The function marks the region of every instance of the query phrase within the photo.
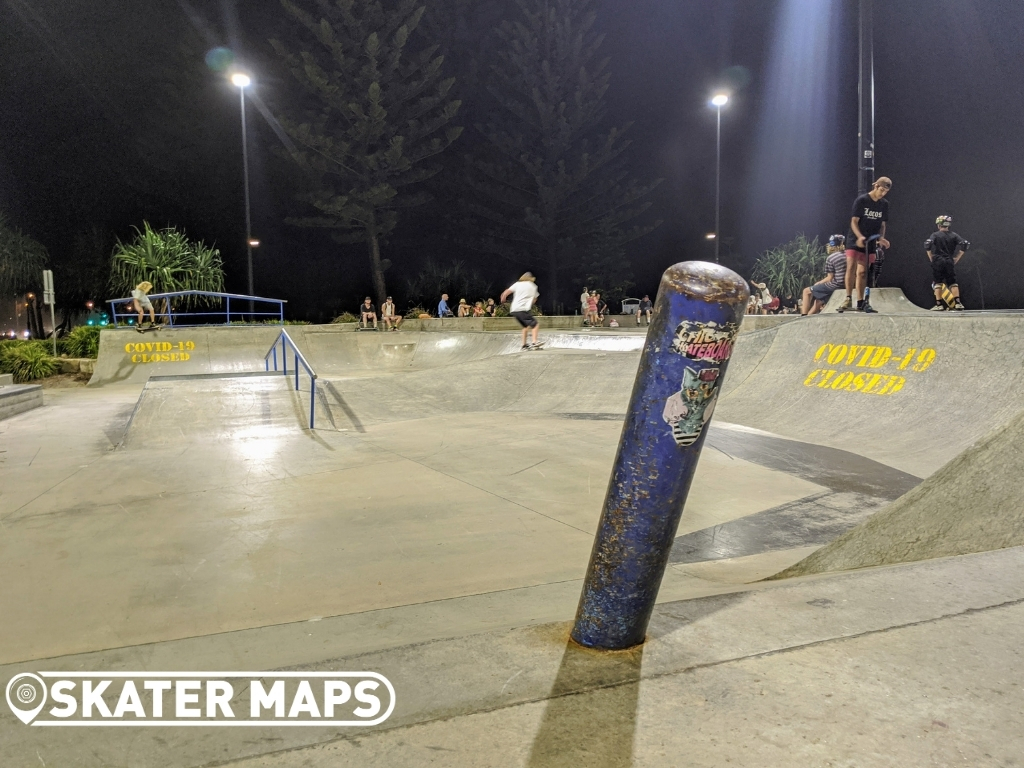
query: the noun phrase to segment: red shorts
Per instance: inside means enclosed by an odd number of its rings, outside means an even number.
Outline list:
[[[855,262],[867,265],[875,263],[875,253],[867,254],[862,251],[850,249],[846,249],[845,255],[848,260],[852,258]]]

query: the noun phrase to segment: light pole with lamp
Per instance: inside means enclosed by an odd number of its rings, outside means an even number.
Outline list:
[[[720,221],[720,178],[721,156],[721,115],[722,109],[729,101],[728,95],[724,93],[718,93],[712,97],[710,104],[716,108],[717,112],[716,151],[716,183],[714,240],[715,262],[719,263]]]
[[[254,296],[253,264],[252,251],[254,243],[251,232],[250,196],[249,185],[245,98],[245,88],[251,84],[251,78],[243,73],[234,73],[230,79],[232,84],[239,88],[240,96],[243,160],[245,210],[246,228],[248,295]],[[253,319],[254,305],[251,299],[249,303],[250,319]]]

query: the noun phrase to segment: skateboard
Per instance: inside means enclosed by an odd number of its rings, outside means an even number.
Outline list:
[[[147,327],[137,326],[136,331],[140,333],[146,333],[155,330],[161,329],[165,327],[163,324],[152,324]]]
[[[539,342],[535,344],[529,344],[521,349],[522,352],[533,351],[538,351],[544,349],[544,342]]]
[[[955,308],[956,299],[951,292],[947,285],[941,284],[940,289],[941,287],[940,294],[943,301],[949,310],[954,310]]]

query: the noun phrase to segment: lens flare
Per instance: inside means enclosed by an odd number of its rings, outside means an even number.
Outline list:
[[[212,71],[219,72],[225,72],[234,62],[235,58],[233,52],[229,49],[225,47],[216,47],[207,52],[205,59],[206,64]]]

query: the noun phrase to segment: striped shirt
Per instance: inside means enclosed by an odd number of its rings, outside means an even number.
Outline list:
[[[832,279],[828,280],[824,285],[829,288],[834,289],[845,288],[846,256],[842,250],[832,254],[826,259],[825,268],[827,275],[832,275]]]

